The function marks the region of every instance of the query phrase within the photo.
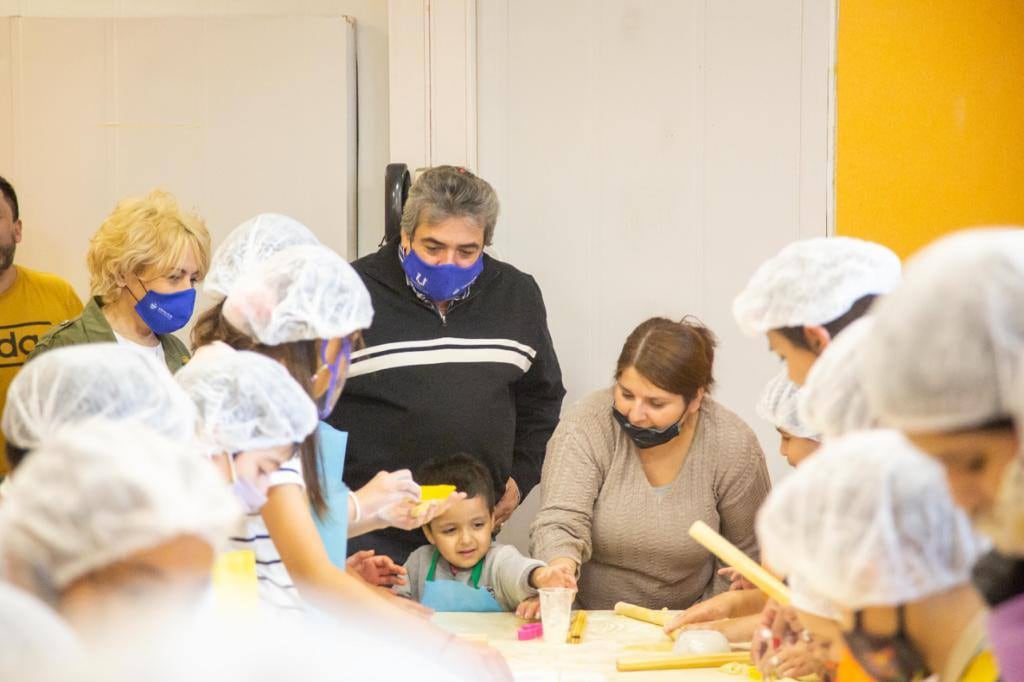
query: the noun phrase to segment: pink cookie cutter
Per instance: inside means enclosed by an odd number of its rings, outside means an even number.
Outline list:
[[[543,634],[542,622],[526,623],[518,629],[517,634],[518,640],[523,641],[529,640],[541,637]]]

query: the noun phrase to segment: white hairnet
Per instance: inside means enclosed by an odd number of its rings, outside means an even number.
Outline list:
[[[53,609],[35,597],[4,582],[0,582],[0,640],[3,644],[3,654],[0,658],[0,680],[23,679],[14,675],[24,675],[25,679],[58,661],[67,665],[83,663],[84,650],[71,628]]]
[[[950,431],[979,426],[991,420],[1016,416],[1021,407],[1022,365],[1024,338],[1024,231],[1017,229],[979,229],[960,232],[935,242],[908,261],[905,283],[876,306],[874,329],[865,344],[862,380],[871,408],[883,423],[907,431]]]
[[[326,246],[293,246],[276,254],[241,278],[225,300],[223,310],[224,318],[239,330],[266,345],[273,345],[302,340],[341,338],[370,326],[374,314],[369,293],[356,271],[336,253]]]
[[[873,317],[865,316],[853,322],[836,336],[811,367],[798,399],[798,409],[803,422],[827,438],[832,438],[856,430],[873,428],[877,420],[870,411],[861,381],[864,342],[869,336],[873,328]]]
[[[981,548],[964,513],[953,505],[941,467],[917,450],[897,431],[880,430],[857,432],[825,443],[817,454],[774,488],[757,516],[757,532],[766,563],[785,575],[794,576],[805,589],[851,609],[911,602],[968,581],[971,567]]]
[[[756,336],[778,328],[824,325],[842,316],[863,296],[889,293],[899,283],[901,266],[899,259],[890,249],[876,243],[848,237],[806,239],[792,243],[760,266],[734,301],[733,314],[744,334]]]
[[[198,536],[218,548],[241,518],[241,509],[212,465],[188,444],[173,441],[136,422],[95,419],[62,428],[22,463],[0,508],[0,534],[7,559],[18,565],[28,566],[60,591],[78,578],[181,535]]]
[[[792,598],[791,605],[797,609],[824,618],[839,620],[841,613],[839,607],[829,599],[816,593],[806,585],[797,574],[791,574],[788,579],[788,584]]]
[[[307,393],[281,364],[259,353],[235,350],[225,344],[218,342],[199,349],[190,362],[175,375],[176,380],[195,403],[198,414],[199,441],[208,450],[208,454],[241,452],[302,442],[316,427],[318,420],[316,407]]]
[[[191,402],[174,380],[166,366],[151,355],[135,347],[113,343],[98,343],[57,348],[29,361],[15,377],[8,390],[2,425],[7,441],[20,448],[33,449],[47,436],[61,426],[93,417],[102,417],[113,420],[128,419],[139,421],[174,440],[185,441],[193,438],[195,427],[195,411]]]
[[[789,380],[787,371],[785,369],[768,382],[756,407],[757,415],[791,436],[809,439],[820,440],[819,433],[801,420],[798,414],[797,405],[799,396],[802,392],[798,386]]]
[[[266,608],[244,616],[218,617],[207,614],[184,616],[179,611],[151,608],[90,642],[89,655],[82,660],[57,661],[56,669],[24,671],[24,675],[4,678],[4,682],[183,682],[281,682],[287,680],[316,680],[320,682],[394,682],[398,680],[427,680],[431,682],[463,682],[477,678],[472,670],[452,664],[453,658],[438,655],[437,647],[429,636],[409,636],[406,631],[386,626],[376,614],[347,602],[346,614],[304,614],[304,618],[283,618]],[[338,658],[338,642],[344,642],[344,657]]]
[[[273,213],[263,213],[247,220],[230,232],[213,254],[209,271],[204,280],[204,291],[226,297],[240,276],[272,255],[290,246],[319,244],[318,240],[307,227],[290,217]]]

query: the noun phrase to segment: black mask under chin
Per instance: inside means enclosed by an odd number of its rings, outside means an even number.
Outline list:
[[[898,620],[898,629],[895,634],[882,636],[870,634],[863,630],[862,621],[863,611],[856,612],[853,630],[842,633],[852,655],[869,675],[880,682],[913,682],[927,677],[927,667],[920,652],[905,634],[904,606],[897,608]]]
[[[638,427],[630,423],[627,417],[612,406],[612,415],[625,432],[633,441],[639,449],[651,448],[668,442],[679,435],[682,418],[670,426],[662,430]]]

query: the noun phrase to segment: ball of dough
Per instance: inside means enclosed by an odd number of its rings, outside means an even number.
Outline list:
[[[721,632],[709,630],[692,630],[680,632],[674,647],[674,653],[683,655],[690,654],[702,654],[725,653],[729,652],[731,648],[727,639]]]

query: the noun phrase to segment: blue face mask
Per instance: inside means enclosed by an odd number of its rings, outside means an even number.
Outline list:
[[[340,373],[340,364],[343,358],[347,367],[350,361],[351,345],[349,338],[343,338],[341,351],[332,363],[328,363],[326,357],[328,341],[321,341],[320,352],[321,363],[327,367],[330,374],[330,379],[328,389],[318,401],[318,412],[321,419],[326,419],[331,413],[341,393],[340,381],[342,377]]]
[[[196,297],[196,292],[194,288],[170,294],[162,294],[148,289],[142,300],[138,299],[134,309],[140,317],[155,334],[161,335],[171,333],[180,329],[187,324],[193,313]]]
[[[433,302],[442,302],[451,300],[466,290],[477,278],[483,270],[483,258],[482,254],[472,266],[464,267],[453,264],[431,265],[423,261],[411,247],[407,253],[403,254],[402,267],[414,288]]]

